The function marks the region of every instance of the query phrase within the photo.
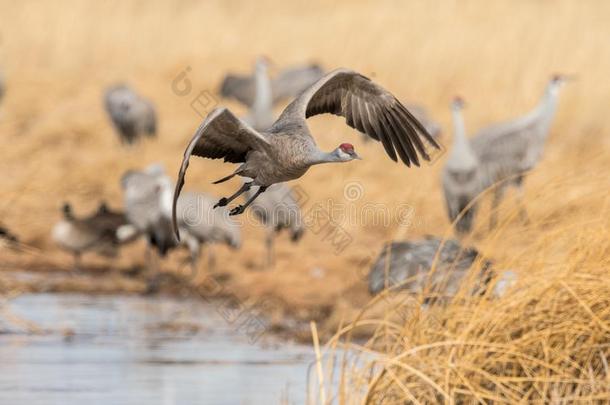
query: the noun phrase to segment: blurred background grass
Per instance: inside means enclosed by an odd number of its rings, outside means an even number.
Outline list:
[[[160,160],[175,177],[186,144],[202,119],[189,105],[200,90],[214,93],[226,71],[249,72],[256,56],[266,54],[279,66],[316,60],[326,68],[349,67],[370,76],[404,100],[423,104],[444,125],[443,143],[450,147],[451,127],[448,103],[456,93],[467,99],[466,122],[470,134],[482,126],[523,113],[535,105],[552,73],[577,74],[579,80],[565,87],[542,163],[526,181],[526,204],[533,222],[527,226],[516,219],[511,197],[502,205],[500,229],[486,232],[486,212],[481,213],[472,241],[500,266],[534,278],[531,283],[552,283],[555,270],[564,265],[563,281],[571,281],[570,271],[607,269],[608,238],[610,148],[608,110],[610,58],[608,50],[610,3],[606,1],[335,1],[250,2],[234,1],[152,1],[45,1],[0,2],[0,65],[7,78],[7,95],[0,107],[0,190],[0,219],[31,245],[42,250],[45,259],[68,265],[70,258],[51,244],[50,231],[64,199],[74,202],[77,212],[91,211],[102,197],[118,208],[122,203],[119,179],[124,171]],[[311,202],[344,201],[344,185],[358,181],[365,192],[355,205],[373,202],[392,207],[407,203],[415,209],[411,226],[342,223],[354,241],[338,256],[326,241],[310,232],[299,245],[279,241],[277,267],[269,272],[250,271],[264,261],[262,230],[250,224],[244,231],[245,245],[237,255],[219,247],[218,262],[233,290],[244,296],[274,295],[296,315],[331,314],[322,328],[330,332],[368,301],[364,279],[369,261],[390,238],[452,233],[445,212],[439,178],[443,160],[418,169],[407,169],[386,159],[380,145],[360,142],[359,135],[336,118],[316,117],[309,124],[321,146],[330,150],[342,141],[353,142],[365,161],[337,166],[313,168],[298,184],[308,193]],[[106,85],[125,80],[156,103],[160,121],[159,138],[130,149],[122,149],[104,112],[101,97]],[[218,161],[194,160],[186,188],[203,190],[220,196],[235,188],[235,182],[212,187],[211,182],[232,170]],[[189,66],[193,92],[184,98],[172,92],[172,81]],[[117,264],[121,266],[143,261],[141,247],[130,249]],[[178,261],[175,254],[163,267],[171,271]],[[19,259],[25,267],[41,258]],[[604,277],[604,272],[593,272],[591,277]],[[241,106],[227,104],[243,114]]]

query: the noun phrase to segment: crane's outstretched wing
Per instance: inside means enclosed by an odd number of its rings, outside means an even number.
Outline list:
[[[419,167],[419,154],[426,160],[430,159],[423,142],[427,142],[435,148],[439,148],[438,144],[419,121],[389,92],[366,77],[356,72],[345,69],[338,69],[326,75],[304,92],[285,109],[279,121],[283,119],[292,120],[303,120],[315,115],[329,113],[345,117],[348,125],[364,133],[370,137],[382,143],[388,156],[393,160],[397,162],[397,154],[408,167],[413,163]]]
[[[245,76],[228,74],[224,79],[221,85],[220,92],[221,95],[226,98],[232,98],[250,107],[254,102],[256,92],[254,76]]]
[[[270,146],[268,140],[262,135],[250,127],[225,108],[216,108],[209,114],[197,130],[185,151],[174,193],[172,213],[174,229],[178,238],[176,215],[176,203],[184,183],[184,179],[191,155],[207,158],[216,159],[223,158],[225,162],[239,163],[245,161],[247,153],[253,150],[269,151]]]
[[[295,97],[319,80],[324,74],[323,70],[319,65],[313,64],[309,64],[311,65],[294,67],[283,70],[277,77],[272,80],[272,87],[273,103],[275,104],[284,99],[291,97]]]

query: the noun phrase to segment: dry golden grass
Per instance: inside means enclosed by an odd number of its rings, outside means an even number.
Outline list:
[[[352,381],[368,385],[371,396],[383,390],[428,401],[449,397],[458,402],[495,399],[507,402],[607,395],[608,373],[601,356],[608,356],[608,213],[609,123],[607,116],[609,87],[605,78],[610,68],[609,37],[610,3],[602,1],[426,1],[334,2],[303,1],[280,5],[270,1],[244,3],[236,1],[138,1],[74,2],[0,1],[0,64],[7,76],[8,92],[0,107],[0,136],[5,146],[0,150],[0,219],[40,253],[15,260],[25,266],[41,260],[68,267],[70,259],[51,244],[49,234],[63,200],[73,200],[78,213],[92,209],[101,197],[120,207],[119,176],[126,170],[160,160],[175,174],[185,146],[201,118],[188,106],[199,90],[215,90],[225,71],[247,71],[258,53],[268,54],[279,66],[313,59],[329,68],[347,66],[373,77],[401,98],[424,104],[449,129],[448,101],[457,93],[468,101],[467,126],[471,129],[518,114],[534,106],[550,74],[557,72],[575,73],[580,80],[565,88],[543,161],[526,182],[526,204],[533,222],[526,226],[518,220],[511,195],[500,209],[501,228],[489,234],[485,227],[486,212],[482,212],[471,241],[500,267],[514,269],[520,277],[519,287],[499,301],[462,300],[459,304],[419,314],[405,325],[385,322],[368,347],[387,349],[380,361],[387,371]],[[365,158],[363,162],[313,169],[298,183],[309,195],[308,209],[316,202],[346,202],[342,191],[349,182],[360,182],[365,194],[355,204],[356,208],[371,200],[391,208],[406,203],[415,208],[412,226],[342,223],[354,241],[338,256],[321,237],[309,233],[301,244],[293,246],[283,238],[278,247],[278,263],[274,271],[256,271],[263,258],[262,230],[252,224],[244,228],[245,247],[237,254],[218,248],[221,271],[229,275],[227,287],[242,297],[275,296],[294,316],[305,318],[318,315],[322,337],[351,320],[368,301],[363,275],[371,259],[388,239],[452,233],[445,216],[439,178],[442,162],[411,171],[386,159],[379,145],[361,144],[356,133],[335,118],[321,117],[310,120],[321,146],[329,149],[346,140],[351,141]],[[156,102],[160,117],[159,140],[122,150],[105,116],[100,98],[105,85],[125,80]],[[228,173],[230,168],[216,161],[193,161],[186,187],[223,195],[238,183],[210,186],[210,181]],[[171,82],[188,65],[194,93],[181,98],[172,92]],[[119,260],[119,267],[142,262],[141,246],[134,246]],[[169,272],[176,268],[181,254],[174,254],[164,266]]]

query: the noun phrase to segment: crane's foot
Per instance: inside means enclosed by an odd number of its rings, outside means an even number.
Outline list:
[[[239,205],[230,210],[229,215],[231,216],[238,215],[242,214],[245,210],[246,207],[242,205]]]
[[[222,207],[226,206],[228,204],[229,200],[227,198],[223,197],[213,206],[213,208]]]

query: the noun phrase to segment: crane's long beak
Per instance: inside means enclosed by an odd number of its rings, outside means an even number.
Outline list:
[[[355,159],[359,160],[363,160],[362,157],[361,157],[355,152],[353,152],[352,157]]]

